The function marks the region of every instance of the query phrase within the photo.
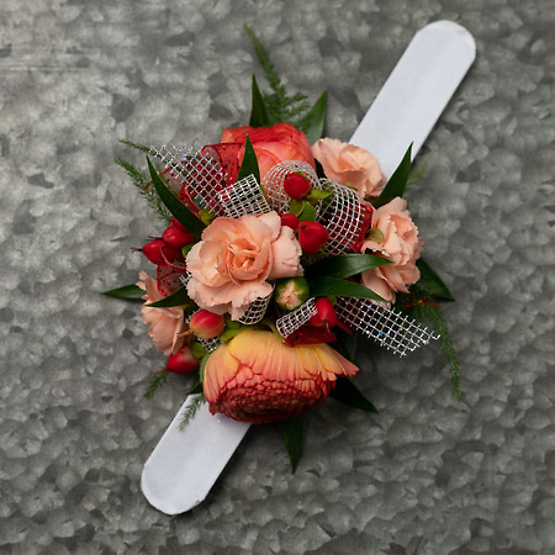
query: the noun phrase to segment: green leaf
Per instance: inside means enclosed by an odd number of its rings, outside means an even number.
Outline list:
[[[316,221],[317,215],[315,208],[307,201],[302,201],[302,208],[300,213],[298,216],[299,221]]]
[[[122,299],[132,301],[143,301],[143,296],[147,293],[142,289],[134,284],[130,284],[118,288],[102,292],[101,294],[104,295]]]
[[[445,318],[439,307],[433,307],[425,305],[419,305],[413,308],[413,313],[416,319],[421,322],[428,320],[432,323],[433,330],[440,335],[439,343],[446,360],[450,366],[449,370],[450,372],[453,395],[459,401],[463,400],[460,388],[460,362],[450,335],[449,329]]]
[[[325,258],[308,266],[305,271],[306,278],[321,276],[332,277],[342,279],[348,278],[368,269],[384,265],[391,264],[391,261],[379,256],[370,254],[340,254]]]
[[[300,415],[277,423],[279,428],[280,433],[288,454],[293,474],[294,473],[301,455],[302,449],[303,432],[304,424],[304,416]]]
[[[128,140],[120,139],[119,142],[126,145],[127,146],[131,147],[146,153],[148,154],[151,153],[151,149],[147,146],[146,145],[138,144]]]
[[[146,306],[150,307],[161,308],[174,307],[185,306],[193,303],[188,294],[185,286],[181,286],[181,287],[171,294],[158,301],[150,303]]]
[[[147,155],[147,161],[150,175],[154,186],[161,200],[175,218],[188,230],[197,238],[201,235],[206,226],[196,215],[187,208],[163,182],[158,175],[158,174]]]
[[[401,162],[389,180],[378,198],[373,204],[377,208],[389,202],[397,197],[402,197],[405,189],[408,177],[410,172],[412,143],[410,144]]]
[[[355,359],[359,335],[358,333],[349,333],[338,326],[332,330],[337,339],[331,346],[349,360],[353,361]]]
[[[354,384],[352,381],[347,378],[340,378],[337,379],[335,388],[330,393],[330,397],[351,407],[361,410],[374,413],[379,413],[378,409],[374,406]]]
[[[417,283],[411,287],[411,292],[415,294],[417,297],[437,299],[447,301],[454,301],[455,299],[445,284],[438,275],[424,259],[422,258],[417,260],[416,264],[420,271],[420,278]]]
[[[260,182],[260,175],[258,163],[254,149],[251,140],[247,134],[245,142],[245,151],[242,163],[236,181],[238,181],[252,174],[256,179],[259,184]]]
[[[383,298],[363,285],[352,281],[330,277],[321,277],[309,281],[310,290],[312,295],[317,296],[328,296],[332,295],[349,297],[364,298],[381,302],[386,302]]]
[[[270,126],[271,123],[268,114],[264,98],[258,86],[255,76],[253,74],[252,81],[252,105],[249,125],[253,127],[265,127]]]
[[[304,132],[307,137],[309,144],[313,144],[318,140],[323,137],[324,133],[327,101],[327,93],[325,90],[310,110],[300,121],[298,125],[298,129]]]

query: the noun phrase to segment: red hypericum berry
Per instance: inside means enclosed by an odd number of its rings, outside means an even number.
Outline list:
[[[320,249],[329,240],[329,232],[321,223],[310,221],[304,221],[299,224],[298,231],[298,237],[300,245],[305,253],[311,255],[316,254]]]
[[[316,301],[316,307],[317,313],[310,318],[309,322],[312,326],[319,327],[326,327],[330,328],[336,326],[338,321],[336,312],[331,301],[326,298],[321,298]]]
[[[179,374],[189,374],[195,371],[199,365],[199,360],[193,355],[189,346],[185,344],[178,352],[169,356],[166,365],[166,370],[172,372]]]
[[[299,221],[296,215],[291,213],[290,213],[280,214],[281,221],[281,225],[289,227],[295,231],[296,231],[299,225]]]
[[[308,178],[302,174],[298,173],[293,173],[286,176],[285,180],[283,185],[286,193],[293,199],[300,200],[304,197],[310,192],[311,188],[311,184]]]
[[[165,242],[160,239],[154,239],[145,245],[144,245],[141,251],[147,258],[152,263],[157,265],[164,264],[165,262],[161,249],[165,246]]]
[[[162,236],[162,240],[168,245],[178,248],[180,248],[194,241],[195,238],[193,234],[186,230],[184,231],[181,230],[176,226],[172,224],[163,232]]]
[[[194,314],[190,319],[189,326],[192,332],[198,337],[202,339],[211,339],[221,334],[225,328],[225,319],[223,315],[216,314],[205,309],[201,309]]]

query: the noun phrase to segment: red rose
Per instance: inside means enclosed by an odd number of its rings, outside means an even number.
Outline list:
[[[259,166],[261,179],[274,165],[286,160],[297,160],[306,162],[315,167],[314,159],[307,139],[304,133],[287,123],[282,123],[267,127],[258,127],[244,126],[232,129],[225,129],[221,139],[221,143],[237,143],[242,145],[238,153],[240,166],[244,153],[244,144],[247,134],[254,147]]]

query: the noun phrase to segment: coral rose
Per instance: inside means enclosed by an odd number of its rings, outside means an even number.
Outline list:
[[[296,160],[306,162],[315,168],[314,159],[306,135],[288,123],[282,123],[269,127],[257,127],[245,126],[225,129],[221,139],[221,143],[239,143],[244,145],[247,133],[252,144],[257,157],[261,179],[274,165],[287,160]],[[244,147],[239,150],[239,167],[244,155]]]
[[[320,162],[327,177],[336,182],[356,189],[361,199],[368,198],[374,198],[378,196],[385,183],[385,177],[382,173],[378,160],[369,152],[352,144],[344,143],[336,139],[324,138],[316,142],[312,147],[312,152],[315,158]]]
[[[400,291],[408,294],[407,286],[416,283],[420,277],[420,272],[416,265],[416,261],[422,252],[423,240],[418,237],[418,229],[412,220],[406,207],[407,203],[402,198],[398,197],[374,211],[372,222],[372,228],[367,240],[362,244],[362,252],[368,250],[384,256],[393,262],[393,264],[367,270],[362,273],[362,280],[365,285],[388,301],[395,302],[395,292]]]
[[[302,275],[303,271],[300,261],[302,251],[292,229],[281,225],[281,220],[276,211],[260,215],[245,215],[238,219],[226,217],[216,218],[203,232],[201,239],[189,252],[186,259],[187,267],[192,276],[187,286],[189,296],[201,307],[219,314],[230,312],[232,319],[236,320],[241,317],[252,302],[259,298],[264,298],[272,293],[273,287],[268,280]]]
[[[136,285],[146,291],[146,295],[142,297],[146,302],[142,307],[142,313],[145,323],[150,324],[148,332],[152,339],[156,348],[162,351],[166,355],[175,354],[183,345],[185,340],[182,334],[184,330],[184,310],[178,307],[166,308],[147,307],[148,303],[156,302],[164,298],[159,291],[157,281],[146,274],[142,270],[139,274],[140,281]]]
[[[298,415],[323,401],[330,393],[338,376],[352,376],[358,372],[358,368],[326,344],[286,346],[274,332],[248,329],[215,350],[209,358],[205,368],[204,383],[204,393],[213,414],[220,412],[236,420],[254,423],[260,423],[281,420]]]

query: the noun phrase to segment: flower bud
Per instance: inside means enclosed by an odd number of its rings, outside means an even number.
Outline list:
[[[285,178],[283,186],[285,191],[290,197],[294,199],[299,200],[306,196],[310,192],[311,188],[311,184],[308,178],[304,174],[300,173],[291,173]]]
[[[159,265],[165,263],[161,250],[165,245],[164,241],[160,239],[154,239],[142,247],[141,252],[145,255],[148,260],[154,264]]]
[[[166,371],[173,372],[179,374],[187,374],[191,373],[197,369],[199,365],[199,361],[193,354],[189,346],[185,344],[178,352],[169,356],[166,365]]]
[[[280,214],[281,222],[281,226],[286,226],[296,231],[299,225],[299,221],[296,215],[291,213]]]
[[[329,299],[323,297],[316,301],[316,307],[317,313],[309,319],[310,325],[317,327],[326,327],[330,328],[335,326],[337,323],[337,316],[333,305]]]
[[[201,309],[192,316],[189,323],[189,327],[194,334],[201,339],[211,339],[220,335],[225,330],[225,319],[223,315],[216,314],[205,309]]]
[[[172,224],[163,232],[162,236],[162,240],[168,245],[175,247],[180,248],[194,241],[194,235],[187,230],[180,230],[176,225]]]
[[[310,221],[304,221],[299,224],[298,235],[299,242],[304,252],[310,255],[316,254],[325,244],[329,238],[328,230],[321,223]]]
[[[293,278],[283,279],[278,282],[275,289],[275,302],[283,309],[289,311],[296,309],[304,303],[309,298],[309,288],[307,280],[302,277],[295,277]]]

